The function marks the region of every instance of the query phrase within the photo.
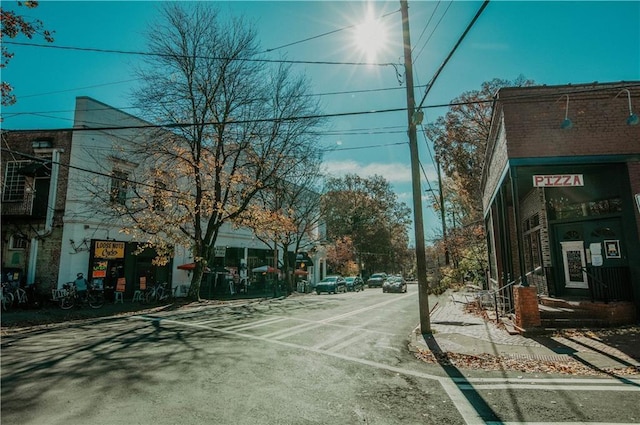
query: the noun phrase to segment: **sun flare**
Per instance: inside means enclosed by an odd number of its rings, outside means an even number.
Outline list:
[[[376,60],[379,53],[386,47],[388,34],[386,28],[380,20],[376,19],[373,15],[373,11],[370,9],[367,13],[365,20],[360,24],[356,26],[354,33],[354,41],[356,46],[364,55],[368,62],[372,62]]]

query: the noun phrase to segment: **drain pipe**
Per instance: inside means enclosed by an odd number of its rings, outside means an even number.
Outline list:
[[[27,270],[27,282],[34,283],[35,279],[38,252],[39,244],[39,240],[47,237],[52,233],[58,185],[60,164],[60,155],[63,149],[54,149],[52,152],[52,162],[51,175],[45,221],[45,228],[41,231],[37,232],[36,236],[31,239],[29,254],[29,258]]]

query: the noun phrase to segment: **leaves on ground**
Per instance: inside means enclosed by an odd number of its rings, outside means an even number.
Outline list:
[[[415,353],[416,357],[425,362],[465,369],[500,370],[507,371],[517,371],[525,373],[554,373],[570,375],[580,375],[619,376],[640,375],[640,369],[635,367],[594,369],[575,360],[569,359],[557,362],[535,359],[514,358],[507,356],[497,356],[488,354],[472,355],[448,352],[436,353],[423,349],[418,349]]]

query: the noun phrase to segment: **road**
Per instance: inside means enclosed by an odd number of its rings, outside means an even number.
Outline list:
[[[511,375],[503,372],[464,371],[417,361],[407,349],[408,335],[418,322],[417,287],[410,285],[408,294],[383,294],[379,288],[357,293],[309,295],[226,306],[210,306],[134,316],[93,320],[8,335],[2,338],[2,425],[228,424],[369,424],[590,423],[640,423],[640,408],[637,403],[640,380],[622,381],[611,379]]]

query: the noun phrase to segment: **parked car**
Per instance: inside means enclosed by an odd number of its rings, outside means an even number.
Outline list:
[[[346,283],[347,291],[356,291],[356,292],[360,291],[364,289],[364,283],[363,279],[359,276],[350,276],[345,278]]]
[[[382,287],[383,292],[407,292],[407,284],[405,280],[402,276],[392,276],[387,278]]]
[[[322,292],[333,293],[346,292],[347,288],[345,279],[341,276],[328,276],[324,278],[324,279],[317,283],[315,289],[317,294],[320,294]]]
[[[376,273],[372,275],[371,275],[367,281],[367,285],[369,288],[376,287],[382,287],[384,283],[387,279],[387,274],[385,273]]]

